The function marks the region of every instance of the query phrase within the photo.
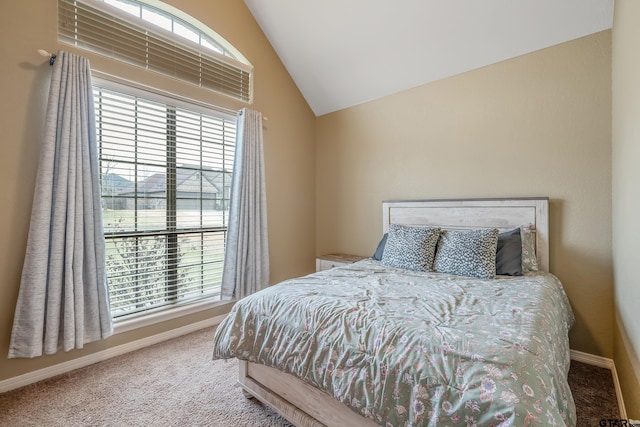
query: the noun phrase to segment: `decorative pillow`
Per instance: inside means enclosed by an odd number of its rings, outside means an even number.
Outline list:
[[[372,259],[380,261],[384,252],[384,250],[388,236],[388,233],[385,233],[380,241],[374,254],[372,257]]]
[[[515,229],[501,233],[498,236],[496,260],[496,274],[501,275],[520,276],[523,274],[522,269],[522,244],[520,227]]]
[[[528,226],[521,226],[520,228],[522,244],[522,271],[525,272],[538,271],[537,261],[535,247],[535,236],[533,230]]]
[[[382,263],[389,266],[407,269],[417,271],[433,271],[433,261],[440,232],[440,228],[414,227],[395,224],[389,225],[389,232],[381,259]]]
[[[496,273],[496,256],[498,236],[498,229],[462,230],[444,230],[441,235],[434,266],[436,272],[483,278],[494,278]]]

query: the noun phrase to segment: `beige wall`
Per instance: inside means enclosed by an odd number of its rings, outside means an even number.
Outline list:
[[[640,281],[637,273],[640,262],[640,223],[637,218],[640,207],[640,52],[637,47],[640,36],[640,2],[633,0],[616,0],[615,5],[612,50],[612,135],[613,245],[615,288],[615,302],[617,311],[615,337],[615,361],[629,417],[640,419],[640,310]]]
[[[0,128],[3,134],[0,149],[0,297],[0,380],[191,323],[228,311],[228,305],[172,321],[115,336],[105,341],[88,345],[84,350],[27,360],[6,360],[9,340],[24,254],[44,117],[50,71],[47,61],[36,53],[37,48],[52,51],[59,49],[74,50],[56,41],[57,2],[48,0],[3,1],[0,17],[0,94]],[[243,53],[255,67],[255,102],[251,108],[259,110],[268,118],[264,133],[272,282],[310,272],[314,270],[315,210],[314,116],[243,2],[227,0],[170,0],[166,2],[193,16],[220,34]],[[95,55],[77,51],[90,58],[93,69],[153,85],[175,93],[231,108],[239,108],[243,105],[220,96],[127,66]]]
[[[578,320],[570,334],[572,349],[608,357],[613,357],[613,314],[611,239],[611,32],[606,31],[320,117],[317,122],[316,197],[316,254],[336,251],[371,256],[381,235],[381,200],[412,199],[531,196],[550,196],[550,247],[551,270],[562,280]]]

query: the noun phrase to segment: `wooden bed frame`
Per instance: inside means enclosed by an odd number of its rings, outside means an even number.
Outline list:
[[[455,200],[397,201],[383,202],[383,232],[387,232],[390,224],[434,226],[450,229],[479,228],[497,228],[502,231],[529,224],[535,232],[536,240],[536,253],[539,269],[549,272],[549,243],[548,198],[519,198],[517,199],[477,199]],[[311,426],[378,426],[374,422],[359,415],[324,392],[309,385],[293,376],[269,367],[240,360],[239,371],[239,382],[243,389],[243,394],[248,398],[256,398],[273,409],[296,426],[306,427]]]

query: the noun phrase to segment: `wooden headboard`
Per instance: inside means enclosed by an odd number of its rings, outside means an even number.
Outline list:
[[[483,199],[422,200],[418,201],[383,201],[383,233],[387,232],[390,224],[399,224],[419,226],[436,226],[447,229],[490,228],[497,228],[502,231],[529,224],[535,231],[536,241],[536,253],[539,269],[549,272],[549,237],[548,198]]]

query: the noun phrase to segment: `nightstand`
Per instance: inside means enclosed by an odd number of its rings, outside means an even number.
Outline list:
[[[316,271],[320,271],[330,269],[330,268],[342,266],[359,261],[368,257],[352,255],[335,253],[336,254],[328,254],[316,257]]]

